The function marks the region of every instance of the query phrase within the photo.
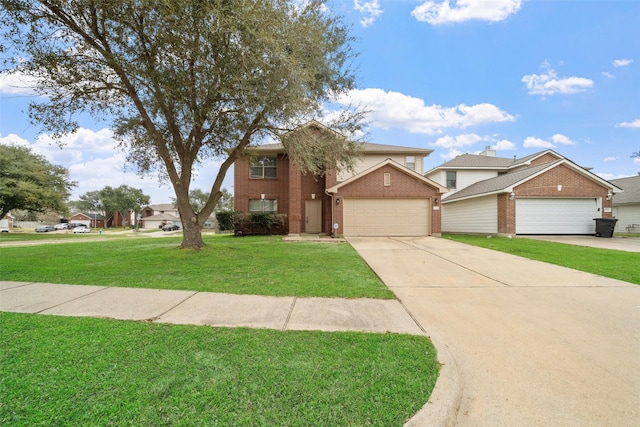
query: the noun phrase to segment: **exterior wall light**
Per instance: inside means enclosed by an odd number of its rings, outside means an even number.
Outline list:
[[[510,200],[513,200],[515,197],[515,193],[513,192],[511,192],[509,196]]]

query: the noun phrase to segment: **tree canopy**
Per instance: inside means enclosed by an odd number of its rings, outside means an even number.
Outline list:
[[[30,117],[56,136],[71,132],[77,128],[73,113],[88,112],[100,118],[111,117],[115,134],[131,161],[143,172],[158,172],[173,185],[184,231],[183,247],[202,247],[201,229],[222,195],[221,186],[228,169],[250,143],[278,136],[313,117],[321,116],[323,104],[354,87],[352,39],[339,17],[332,15],[321,0],[294,2],[283,0],[84,0],[66,1],[0,0],[6,25],[5,49],[11,52],[8,69],[35,77],[46,101],[30,106]],[[193,170],[206,158],[222,159],[218,174],[209,191],[209,198],[198,213],[188,200]],[[349,138],[361,130],[364,112],[348,108],[325,124]],[[300,147],[292,161],[315,155]]]
[[[107,186],[100,190],[92,191],[86,193],[80,196],[79,200],[74,203],[77,209],[84,211],[101,214],[107,222],[116,211],[125,219],[129,212],[136,212],[140,211],[143,205],[149,204],[150,200],[149,196],[145,195],[141,189],[133,188],[126,185],[122,185],[116,188]]]
[[[27,147],[8,145],[0,145],[0,220],[10,211],[19,209],[35,212],[43,212],[47,210],[53,210],[61,213],[67,210],[66,202],[75,183],[69,180],[67,168],[49,163],[43,156],[34,153]]]

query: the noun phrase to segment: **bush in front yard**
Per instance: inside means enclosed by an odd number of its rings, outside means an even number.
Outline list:
[[[262,213],[248,213],[236,212],[233,217],[233,228],[236,235],[253,235],[276,234],[286,234],[286,214]]]

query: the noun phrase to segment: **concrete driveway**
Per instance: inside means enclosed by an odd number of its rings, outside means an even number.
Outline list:
[[[455,391],[460,393],[451,402],[458,407],[453,424],[459,426],[637,426],[640,418],[640,286],[438,238],[348,238],[351,244],[402,302],[432,338],[436,346],[453,356],[447,368],[457,370],[458,380]],[[422,420],[420,425],[429,425],[428,420]]]

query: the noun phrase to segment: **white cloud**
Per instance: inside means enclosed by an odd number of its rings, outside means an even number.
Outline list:
[[[378,0],[363,1],[361,0],[354,0],[354,9],[360,12],[365,15],[360,21],[360,23],[363,27],[367,27],[373,24],[376,20],[383,12],[383,11],[380,7]]]
[[[508,140],[500,140],[495,143],[494,148],[495,150],[502,151],[514,150],[516,148],[516,144]]]
[[[0,74],[0,93],[14,95],[18,95],[39,96],[38,92],[34,89],[37,85],[37,79],[18,72],[13,72],[9,73],[5,72]]]
[[[631,59],[617,59],[612,62],[612,65],[615,67],[624,67],[629,65],[634,61]]]
[[[608,72],[607,73],[606,71],[601,73],[604,77],[610,79],[614,79],[615,77],[612,73]]]
[[[543,139],[532,137],[527,137],[524,141],[523,147],[528,148],[533,147],[544,148],[555,148],[555,147],[551,142],[543,140]]]
[[[447,153],[443,153],[439,154],[440,158],[441,158],[446,161],[450,160],[460,155],[464,154],[465,153],[456,149],[450,149]]]
[[[547,140],[530,136],[525,139],[523,146],[526,147],[552,148],[555,148],[559,144],[568,145],[572,145],[576,143],[570,139],[570,138],[564,135],[560,134],[555,134]]]
[[[554,134],[551,138],[552,142],[558,144],[572,145],[576,142],[573,141],[568,137],[564,135],[558,134]]]
[[[454,22],[455,23],[464,22],[470,20],[481,20],[491,22],[502,21],[519,10],[522,4],[521,0],[442,0],[438,1],[426,1],[414,9],[411,13],[418,21],[435,25]]]
[[[612,156],[610,156],[603,159],[604,162],[608,162],[617,160],[617,158]]]
[[[486,139],[476,134],[461,134],[463,135],[451,136],[448,135],[437,139],[433,145],[445,148],[461,147],[474,144]]]
[[[640,128],[640,119],[637,119],[631,122],[623,122],[616,124],[616,127],[621,127],[636,128]]]
[[[449,128],[463,128],[490,123],[510,121],[515,121],[515,117],[504,112],[494,105],[485,103],[469,106],[463,104],[453,107],[443,107],[439,105],[426,106],[424,100],[396,92],[373,88],[359,90],[354,90],[336,100],[337,104],[348,105],[359,105],[371,111],[369,118],[372,126],[385,129],[394,128],[403,129],[412,133],[434,134]]]
[[[590,79],[572,76],[573,77],[558,78],[557,74],[546,61],[541,65],[545,72],[541,74],[524,75],[521,80],[526,85],[529,94],[536,95],[571,94],[587,91],[586,90],[593,87],[593,81]]]

